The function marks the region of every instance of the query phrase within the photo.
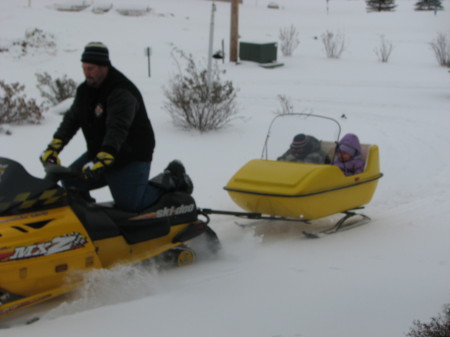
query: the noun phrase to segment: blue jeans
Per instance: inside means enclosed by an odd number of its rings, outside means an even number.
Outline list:
[[[67,189],[77,189],[85,199],[89,201],[95,201],[90,196],[89,191],[95,189],[108,185],[116,206],[121,209],[132,211],[139,211],[149,206],[158,200],[161,194],[160,190],[148,184],[151,162],[140,162],[136,161],[119,168],[112,167],[104,172],[103,176],[96,178],[87,180],[82,177],[76,177],[62,180],[63,187]],[[81,171],[82,167],[90,160],[88,153],[84,153],[70,165],[71,168]]]

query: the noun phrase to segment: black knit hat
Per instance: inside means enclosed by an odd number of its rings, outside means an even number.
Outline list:
[[[299,134],[295,136],[291,144],[291,148],[297,149],[299,148],[303,148],[307,146],[309,142],[309,137],[308,137],[304,134]]]
[[[81,62],[85,63],[89,63],[99,65],[107,66],[111,65],[109,58],[109,52],[107,47],[103,43],[99,42],[91,42],[86,45],[83,53],[81,58]]]

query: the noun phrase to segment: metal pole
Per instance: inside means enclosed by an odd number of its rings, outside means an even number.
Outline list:
[[[208,58],[207,73],[208,75],[207,80],[209,89],[211,89],[212,81],[212,64],[211,66],[212,58],[213,43],[214,29],[214,14],[216,10],[216,6],[214,2],[212,4],[211,16],[210,29],[209,39]]]
[[[151,66],[150,53],[148,56],[148,75],[150,79],[151,76]]]
[[[238,60],[238,16],[239,0],[231,0],[231,21],[230,42],[230,62],[237,62]]]
[[[222,50],[222,63],[226,62],[225,61],[225,43],[223,38],[222,40],[221,46]]]
[[[151,77],[151,49],[152,48],[148,47],[146,49],[146,55],[148,59],[148,77]]]

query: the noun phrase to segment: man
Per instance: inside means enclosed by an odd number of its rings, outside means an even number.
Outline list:
[[[148,184],[148,180],[155,143],[154,133],[141,94],[134,84],[111,64],[107,47],[102,42],[92,42],[85,46],[81,59],[85,80],[78,88],[73,104],[66,113],[52,140],[39,159],[44,163],[60,163],[58,155],[80,128],[86,141],[87,151],[70,166],[83,172],[83,176],[64,180],[62,185],[67,189],[76,188],[86,200],[94,201],[89,194],[90,190],[108,185],[117,207],[132,211],[141,210],[155,202],[160,195],[160,190]]]
[[[319,140],[312,136],[303,134],[297,134],[294,138],[290,146],[289,150],[282,155],[277,160],[283,161],[287,161],[309,163],[321,164],[328,163],[329,161],[325,152],[321,150],[321,146]]]

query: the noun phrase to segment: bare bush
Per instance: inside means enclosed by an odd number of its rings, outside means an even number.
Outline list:
[[[108,12],[112,9],[113,5],[112,3],[110,4],[102,4],[94,5],[93,9],[92,7],[92,12],[96,14],[103,14]]]
[[[366,0],[367,8],[367,12],[372,12],[377,11],[375,12],[393,11],[396,7],[395,0]]]
[[[281,52],[282,52],[283,56],[291,56],[293,52],[298,46],[300,42],[298,38],[299,34],[294,25],[289,25],[291,26],[280,29],[279,34]]]
[[[175,124],[184,128],[191,129],[196,129],[201,132],[219,129],[227,125],[237,113],[237,107],[235,102],[236,96],[236,90],[231,81],[222,82],[219,74],[224,73],[219,70],[217,63],[213,66],[210,78],[208,72],[196,63],[191,55],[187,55],[179,49],[173,49],[172,56],[178,67],[178,73],[170,80],[168,88],[163,90],[168,101],[163,106],[170,114]],[[179,66],[178,59],[186,63],[184,70]]]
[[[293,113],[294,111],[294,107],[290,98],[284,95],[279,94],[277,97],[277,98],[279,101],[281,106],[281,110],[276,111],[275,114],[286,114]]]
[[[37,73],[36,75],[38,83],[37,87],[40,91],[41,95],[46,101],[48,103],[53,106],[67,99],[75,96],[76,91],[77,87],[77,83],[73,80],[67,78],[67,74],[60,78],[53,79],[48,73],[41,74]]]
[[[381,42],[379,47],[375,48],[375,52],[378,57],[378,60],[383,63],[387,63],[388,62],[393,49],[393,47],[392,43],[383,36],[381,36]]]
[[[321,38],[323,43],[326,55],[329,58],[339,58],[345,49],[346,47],[345,35],[341,33],[334,34],[334,33],[327,31],[325,32],[327,33],[322,34]]]
[[[439,65],[444,66],[450,67],[450,41],[448,37],[447,37],[442,33],[438,33],[438,34],[437,38],[430,43],[431,46],[434,52]]]
[[[281,7],[277,4],[279,3],[273,2],[269,2],[267,6],[267,8],[272,9],[278,9]]]
[[[83,11],[85,9],[89,7],[90,7],[90,3],[87,1],[77,1],[79,2],[75,2],[64,4],[56,4],[55,6],[56,10],[60,11],[77,12]]]
[[[423,323],[417,320],[413,322],[414,327],[412,328],[406,336],[411,337],[446,337],[450,336],[450,305],[446,305],[443,316],[439,314],[437,317],[433,317],[430,323]]]
[[[43,50],[48,53],[54,51],[56,46],[54,34],[47,33],[37,28],[33,28],[35,29],[30,29],[25,32],[25,36],[24,40],[18,41],[13,42],[13,50],[19,57],[24,56],[31,53],[36,50]]]
[[[142,7],[125,7],[117,8],[116,11],[120,14],[126,16],[130,16],[135,17],[142,16],[146,15],[152,11],[152,9],[148,7],[144,7],[140,6]]]
[[[10,123],[17,124],[38,124],[43,118],[42,111],[42,107],[37,105],[34,99],[27,100],[26,95],[23,93],[25,86],[18,83],[7,84],[3,81],[0,80],[0,124],[6,124]]]

